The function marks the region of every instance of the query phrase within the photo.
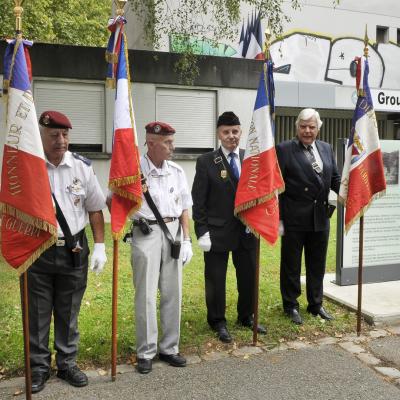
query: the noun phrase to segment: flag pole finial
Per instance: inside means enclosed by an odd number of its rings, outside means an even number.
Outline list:
[[[367,30],[367,24],[365,28],[364,45],[364,56],[367,57],[368,57],[368,44],[369,40]]]
[[[265,60],[268,60],[269,58],[269,50],[271,42],[270,43],[271,37],[271,32],[268,25],[264,32],[265,38],[264,48]]]
[[[14,10],[14,13],[16,20],[15,28],[17,37],[22,37],[22,16],[23,10],[22,5],[24,0],[14,0],[15,6],[13,12]]]
[[[116,9],[116,14],[119,16],[123,16],[124,14],[124,8],[127,2],[127,0],[114,0],[115,3],[117,8]]]

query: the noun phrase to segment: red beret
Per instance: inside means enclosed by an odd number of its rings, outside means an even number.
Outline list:
[[[63,114],[59,112],[55,111],[44,111],[41,115],[39,119],[39,124],[45,127],[51,128],[72,129],[72,126],[70,120]]]
[[[173,128],[169,125],[165,123],[156,121],[154,122],[148,123],[145,127],[146,133],[148,133],[160,135],[171,135],[175,133],[175,129]]]

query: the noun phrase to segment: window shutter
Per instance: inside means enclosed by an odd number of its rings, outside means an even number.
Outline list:
[[[73,128],[70,132],[70,144],[97,145],[101,145],[104,152],[105,132],[105,113],[104,84],[96,83],[76,83],[70,82],[40,81],[34,81],[33,89],[34,91],[34,99],[38,118],[44,110],[54,110],[59,111],[67,115],[71,122]]]
[[[156,119],[169,124],[174,127],[176,131],[175,138],[175,147],[180,148],[214,148],[216,141],[216,95],[215,91],[183,89],[157,88],[156,95]]]

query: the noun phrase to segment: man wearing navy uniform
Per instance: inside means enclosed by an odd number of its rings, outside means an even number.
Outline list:
[[[219,149],[204,154],[197,159],[195,176],[192,189],[193,205],[193,217],[195,229],[199,245],[204,252],[205,272],[205,286],[208,324],[216,332],[219,339],[225,343],[230,343],[232,338],[227,328],[225,315],[226,301],[226,276],[229,253],[232,252],[232,258],[236,271],[238,294],[237,310],[238,314],[238,324],[253,329],[254,283],[256,267],[256,239],[234,214],[234,201],[243,158],[245,150],[239,149],[239,142],[242,133],[239,118],[232,112],[228,111],[219,116],[217,123],[217,135],[222,145]],[[266,329],[261,325],[257,327],[259,333],[266,333]]]
[[[146,374],[152,370],[152,361],[157,352],[158,331],[157,324],[157,289],[160,293],[160,317],[162,333],[159,343],[159,359],[175,367],[186,367],[186,360],[179,353],[182,283],[182,266],[189,263],[193,254],[189,232],[189,221],[188,210],[192,203],[184,171],[179,165],[170,160],[174,149],[174,128],[165,123],[156,121],[146,125],[146,134],[147,154],[141,157],[141,170],[145,180],[144,187],[148,192],[165,225],[165,232],[144,195],[142,207],[132,216],[133,223],[132,234],[132,263],[135,291],[135,304],[137,367],[139,373]],[[171,239],[181,238],[182,245],[179,254],[172,255]]]
[[[56,111],[44,111],[39,120],[41,137],[43,145],[50,184],[57,212],[58,228],[58,238],[57,243],[44,252],[28,271],[29,318],[30,340],[30,361],[32,372],[32,392],[36,393],[42,390],[50,375],[51,355],[48,345],[51,319],[53,313],[54,321],[54,347],[56,351],[57,376],[74,386],[80,387],[88,384],[88,378],[76,365],[79,336],[77,321],[82,298],[86,288],[89,250],[84,229],[89,220],[92,229],[94,240],[94,247],[91,259],[91,269],[97,273],[101,272],[106,262],[104,238],[104,222],[102,210],[105,206],[105,198],[89,160],[68,150],[69,138],[69,131],[72,127],[71,123],[65,115]]]

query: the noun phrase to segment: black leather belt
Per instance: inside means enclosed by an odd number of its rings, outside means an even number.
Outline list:
[[[167,217],[163,218],[163,220],[165,223],[169,223],[174,221],[177,220],[177,217]],[[147,223],[150,225],[158,224],[158,221],[156,220],[147,220],[146,218]],[[138,220],[133,220],[132,224],[134,225],[132,226],[138,226],[139,224]]]
[[[65,237],[58,237],[56,243],[54,244],[58,247],[62,247],[66,245],[66,241]],[[82,239],[83,235],[83,234],[85,230],[84,229],[75,234],[76,235],[72,235],[74,242],[77,242]]]

